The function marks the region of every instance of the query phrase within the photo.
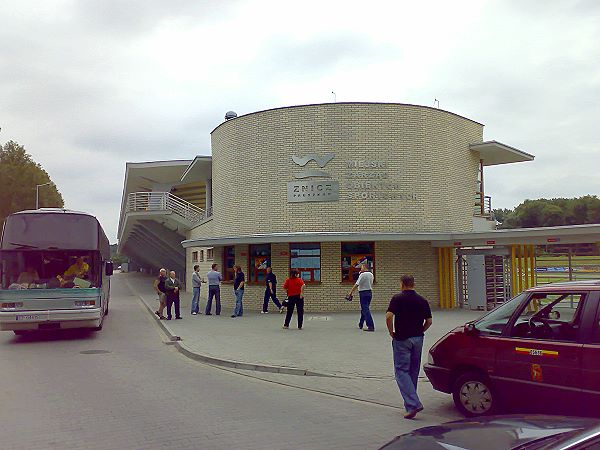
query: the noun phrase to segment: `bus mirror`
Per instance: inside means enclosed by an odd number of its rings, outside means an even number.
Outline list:
[[[113,274],[113,262],[111,261],[107,261],[105,264],[105,272],[107,276],[112,276]]]

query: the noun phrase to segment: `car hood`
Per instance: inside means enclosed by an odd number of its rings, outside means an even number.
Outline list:
[[[587,428],[598,425],[599,421],[592,419],[558,416],[522,415],[503,415],[461,420],[418,429],[412,432],[399,436],[381,448],[386,449],[452,450],[467,449],[510,449],[529,442],[551,436]]]

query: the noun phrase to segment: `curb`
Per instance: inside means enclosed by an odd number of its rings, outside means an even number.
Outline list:
[[[236,369],[251,370],[259,372],[263,372],[276,373],[290,375],[342,378],[349,378],[343,376],[318,372],[294,367],[276,366],[236,361],[205,355],[192,351],[181,339],[181,337],[174,333],[164,322],[157,318],[153,310],[137,292],[136,294],[141,303],[152,316],[156,322],[180,353],[193,360],[228,368]]]

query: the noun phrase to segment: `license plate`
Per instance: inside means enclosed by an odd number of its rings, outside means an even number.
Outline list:
[[[17,321],[29,321],[44,320],[46,316],[42,315],[36,314],[31,314],[29,315],[17,315],[16,318]]]

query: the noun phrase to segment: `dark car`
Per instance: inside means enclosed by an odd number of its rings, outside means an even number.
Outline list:
[[[475,416],[492,413],[508,407],[523,411],[568,413],[580,416],[600,415],[600,281],[586,281],[555,284],[531,288],[477,320],[455,329],[438,341],[430,350],[428,362],[423,369],[436,390],[451,394],[458,409],[466,416]]]
[[[583,449],[596,450],[600,449],[600,421],[587,418],[552,416],[520,416],[511,415],[482,417],[446,423],[440,425],[421,428],[412,432],[399,436],[380,449],[397,450],[439,450],[480,449],[491,450],[524,449],[569,450]]]

